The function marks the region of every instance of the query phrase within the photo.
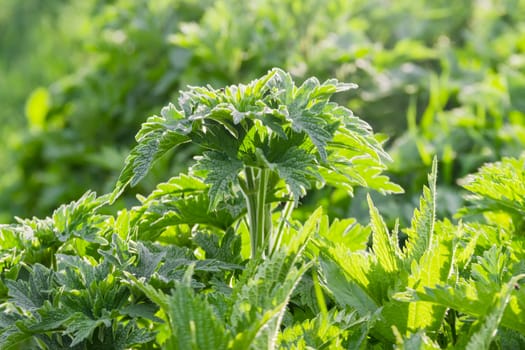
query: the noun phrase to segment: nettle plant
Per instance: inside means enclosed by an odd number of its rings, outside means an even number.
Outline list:
[[[388,157],[366,123],[353,116],[349,110],[329,101],[332,94],[354,87],[331,80],[322,84],[312,77],[297,88],[289,75],[277,68],[253,83],[220,89],[194,88],[182,93],[178,108],[170,104],[144,124],[113,193],[98,197],[90,191],[75,202],[59,207],[51,217],[26,219],[11,225],[0,225],[0,348],[8,350],[31,349],[233,349],[440,349],[525,349],[525,239],[523,235],[525,204],[525,155],[485,166],[463,180],[469,206],[457,212],[458,222],[437,219],[437,159],[409,227],[389,229],[369,196],[370,224],[364,227],[353,218],[329,218],[319,207],[302,222],[290,217],[293,209],[310,188],[328,185],[350,191],[358,184],[386,192],[402,191],[381,174]],[[172,148],[192,142],[202,150],[187,174],[180,174],[159,185],[136,206],[113,215],[102,214],[102,208],[144,177],[155,161]],[[241,249],[249,239],[251,252]]]
[[[298,201],[313,187],[331,186],[344,189],[350,193],[356,185],[369,187],[384,193],[399,193],[403,190],[381,174],[389,157],[367,123],[357,117],[348,109],[330,101],[332,94],[356,88],[354,84],[339,83],[335,78],[321,84],[316,78],[309,78],[298,88],[289,74],[279,69],[273,69],[268,74],[246,85],[234,85],[219,89],[209,87],[193,87],[181,93],[178,109],[173,103],[163,108],[160,116],[150,117],[136,136],[138,143],[129,156],[112,195],[113,201],[129,185],[134,186],[146,175],[154,162],[173,148],[186,143],[198,144],[203,153],[195,157],[196,162],[190,169],[190,175],[202,178],[209,187],[209,211],[220,210],[243,198],[251,244],[251,257],[269,256],[280,247],[285,225]],[[273,227],[272,214],[276,209],[282,213],[277,227]]]

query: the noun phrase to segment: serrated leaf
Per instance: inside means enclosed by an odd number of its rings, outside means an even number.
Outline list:
[[[129,316],[134,318],[138,317],[151,320],[157,322],[161,322],[163,321],[154,315],[158,311],[158,307],[156,305],[149,303],[140,303],[138,304],[130,304],[124,307],[119,310],[120,314]]]
[[[227,230],[222,238],[215,234],[210,234],[199,232],[194,236],[193,241],[199,245],[203,249],[206,254],[206,258],[232,263],[240,263],[243,259],[241,255],[241,246],[242,244],[240,235],[231,228]]]
[[[123,273],[132,285],[136,287],[142,291],[148,298],[162,309],[167,311],[169,307],[169,301],[168,297],[165,293],[158,289],[144,282],[144,279],[137,279],[135,276],[125,271]]]
[[[166,125],[167,121],[165,116],[162,118],[155,116],[149,118],[147,122],[143,124],[141,129],[137,135],[138,144],[133,148],[126,160],[126,163],[120,175],[114,190],[109,200],[113,202],[122,192],[128,185],[134,186],[147,174],[153,163],[173,148],[190,140],[184,133],[182,134],[177,133],[175,129],[171,129]]]
[[[178,177],[173,177],[166,182],[161,183],[157,185],[154,191],[147,197],[146,202],[149,202],[167,195],[186,195],[196,193],[202,193],[206,191],[208,187],[201,179],[194,176],[182,173],[177,176]]]
[[[379,264],[385,272],[390,273],[397,271],[399,268],[399,256],[398,258],[399,253],[397,236],[390,236],[387,227],[377,209],[373,204],[371,197],[367,194],[367,199],[369,207],[371,220],[371,226],[373,234],[372,236],[373,240],[372,247]]]
[[[411,273],[408,283],[408,287],[423,290],[424,287],[431,288],[439,284],[443,284],[447,283],[453,269],[453,257],[454,253],[453,249],[452,242],[440,237],[436,237],[418,262],[413,262],[411,268]],[[420,329],[425,329],[428,331],[437,331],[443,322],[446,310],[445,306],[422,302],[417,302],[408,304],[408,310],[407,329],[414,332]]]
[[[525,214],[525,154],[518,159],[514,158],[504,158],[498,162],[486,164],[479,169],[477,173],[468,176],[460,181],[460,185],[472,193],[466,196],[469,206],[459,211],[458,216],[467,216],[478,213],[489,212],[503,212],[509,214],[514,222],[514,226],[519,229],[524,222],[523,218]]]
[[[298,88],[293,92],[293,100],[287,105],[288,109],[288,117],[291,122],[291,126],[294,131],[306,133],[316,147],[322,160],[326,160],[327,156],[325,148],[327,144],[333,136],[329,127],[327,128],[328,124],[327,120],[314,113],[307,108],[309,103],[311,102],[310,96],[315,88],[319,86],[319,81],[315,78],[309,78]]]
[[[366,250],[371,230],[369,226],[364,227],[358,223],[356,219],[352,218],[341,219],[335,218],[327,230],[320,230],[320,234],[329,241],[343,246],[353,251]]]
[[[210,202],[210,198],[204,194],[196,196],[190,196],[183,198],[174,197],[171,201],[163,200],[161,203],[155,202],[148,205],[145,212],[140,215],[137,222],[142,240],[149,241],[154,240],[163,233],[165,229],[171,226],[184,225],[200,225],[214,227],[223,230],[229,227],[238,218],[242,211],[234,217],[227,208],[219,208],[213,211],[209,212]]]
[[[234,288],[232,295],[235,301],[231,317],[231,321],[236,334],[232,349],[248,349],[271,348],[275,346],[280,325],[288,302],[301,277],[311,265],[303,261],[301,257],[307,242],[314,233],[323,211],[318,209],[300,231],[295,240],[283,249],[275,252],[268,258],[262,261],[253,260],[244,272],[239,282]]]
[[[279,349],[330,349],[339,350],[348,349],[344,345],[344,340],[348,338],[351,334],[354,338],[362,335],[362,328],[366,329],[367,325],[370,321],[370,317],[365,317],[359,318],[356,312],[339,312],[335,310],[331,310],[326,317],[319,315],[315,318],[298,322],[292,326],[285,329],[279,335]],[[352,349],[359,348],[354,346]]]
[[[30,276],[28,281],[20,280],[15,281],[11,280],[6,280],[6,285],[8,288],[8,294],[11,302],[12,302],[23,310],[29,311],[33,311],[41,307],[49,298],[53,288],[54,272],[39,264],[35,264],[30,271]]]
[[[481,317],[490,314],[490,310],[494,303],[494,298],[505,286],[497,289],[487,290],[486,286],[471,282],[461,281],[453,287],[447,285],[443,286],[439,285],[433,288],[425,288],[424,292],[416,291],[412,291],[403,295],[406,300],[417,301],[421,300],[438,304],[475,317]],[[519,306],[520,300],[517,296],[512,295],[507,304],[510,306],[505,309],[501,321],[501,325],[519,331],[525,328],[525,318],[522,313],[522,309],[523,305]]]
[[[218,320],[213,310],[209,304],[198,296],[194,295],[193,291],[189,286],[179,285],[176,289],[174,293],[169,299],[168,315],[173,333],[171,338],[168,342],[169,348],[182,350],[189,349],[226,349],[232,338],[230,333],[222,322]]]
[[[53,212],[52,218],[54,226],[53,229],[57,237],[64,242],[71,237],[78,237],[92,243],[107,244],[107,242],[100,234],[100,230],[99,224],[106,219],[106,216],[96,214],[96,210],[107,203],[107,195],[97,198],[95,192],[87,191],[81,198],[66,205],[61,206]]]
[[[338,304],[350,307],[358,311],[360,315],[365,315],[375,313],[380,307],[358,284],[349,279],[345,273],[341,270],[340,265],[335,263],[333,258],[325,257],[321,256],[321,266],[329,289],[333,294]]]
[[[423,331],[419,330],[417,333],[413,333],[408,336],[398,340],[398,343],[395,349],[402,350],[424,350],[441,349],[441,347],[434,341]]]
[[[125,325],[119,324],[115,333],[115,337],[119,342],[122,350],[132,348],[136,345],[140,344],[144,344],[149,342],[155,339],[155,334],[149,330],[144,328],[138,328],[134,322],[130,322]]]
[[[254,166],[253,161],[258,158],[254,152],[270,139],[281,140],[270,145],[272,149],[264,154],[282,154],[292,147],[303,149],[311,156],[309,166],[310,175],[324,183],[319,174],[320,163],[325,164],[336,151],[353,149],[353,153],[340,152],[334,157],[351,159],[364,156],[377,161],[374,173],[362,177],[365,166],[358,169],[348,164],[340,169],[330,169],[343,177],[332,182],[342,182],[349,188],[357,184],[367,186],[367,177],[372,187],[384,192],[399,192],[400,188],[379,175],[384,169],[381,159],[389,159],[367,123],[352,115],[352,111],[328,101],[332,94],[355,87],[351,84],[338,83],[334,78],[321,84],[316,78],[310,78],[297,88],[289,73],[274,68],[264,76],[247,84],[232,85],[222,89],[214,89],[210,87],[192,87],[181,93],[179,100],[180,110],[170,104],[162,110],[162,117],[150,117],[137,135],[138,144],[130,154],[111,198],[112,202],[128,184],[134,185],[147,173],[153,162],[169,149],[190,140],[205,149],[223,154],[216,159],[223,169],[227,162],[234,165],[233,170],[239,170],[238,161],[244,166]],[[232,170],[225,173],[218,172],[213,156],[201,162],[202,166],[212,166],[205,182],[211,184],[210,193],[213,207],[221,200],[234,179]],[[292,181],[288,178],[289,186],[295,198],[304,192],[307,182],[299,174],[295,174],[296,179]],[[246,150],[246,137],[253,129],[257,129],[258,144]],[[290,134],[305,136],[301,138],[295,138],[296,144],[289,145]],[[339,135],[339,141],[333,142],[335,135]],[[279,163],[286,164],[286,160],[282,159]],[[220,181],[225,174],[225,179]]]
[[[83,313],[76,313],[69,318],[68,325],[64,332],[72,336],[73,338],[71,346],[75,346],[83,341],[88,339],[92,339],[93,334],[96,329],[101,326],[110,327],[111,325],[111,318],[92,319]]]
[[[313,157],[300,148],[293,147],[286,150],[280,157],[276,158],[274,162],[271,165],[279,175],[285,182],[289,188],[293,199],[297,203],[300,198],[304,196],[311,185],[310,184],[316,173],[311,168]]]
[[[138,241],[137,246],[138,260],[135,266],[130,267],[130,271],[139,278],[141,277],[150,278],[153,273],[157,270],[161,261],[165,258],[165,252],[155,253],[149,250],[145,245]]]
[[[507,306],[510,301],[511,294],[515,286],[519,280],[525,278],[525,275],[513,277],[507,284],[504,284],[499,292],[495,297],[495,299],[487,313],[483,315],[483,316],[474,327],[475,330],[471,336],[466,347],[467,350],[473,350],[490,349],[490,345],[493,341]]]
[[[0,330],[0,344],[7,350],[16,349],[19,344],[28,340],[34,336],[30,333],[21,332],[20,329],[14,325],[10,326]]]
[[[239,182],[237,178],[244,165],[239,160],[230,158],[229,156],[223,153],[212,151],[203,153],[202,158],[199,158],[196,168],[207,172],[205,183],[209,184],[210,188],[208,192],[210,199],[210,209],[215,208],[220,201],[223,200],[231,195],[233,186]]]
[[[436,190],[437,168],[437,158],[434,158],[431,174],[429,176],[429,187],[424,187],[423,191],[423,195],[420,201],[420,208],[415,210],[413,215],[411,228],[406,230],[408,237],[408,241],[404,252],[406,257],[405,260],[408,265],[413,261],[418,261],[428,249],[432,241],[434,230],[436,211]]]
[[[37,333],[42,333],[48,331],[54,330],[66,324],[71,316],[71,311],[63,308],[58,308],[54,306],[50,303],[46,302],[43,307],[38,310],[38,312],[40,315],[40,319],[28,325],[29,331]]]

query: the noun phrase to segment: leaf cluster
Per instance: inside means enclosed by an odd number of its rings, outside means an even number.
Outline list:
[[[328,101],[332,94],[355,87],[332,80],[320,84],[316,78],[310,78],[297,88],[289,74],[279,69],[274,69],[264,76],[246,85],[234,85],[219,89],[198,87],[182,92],[178,102],[179,108],[171,104],[163,108],[160,116],[150,117],[136,136],[138,144],[132,151],[117,183],[113,198],[117,197],[127,185],[135,185],[147,174],[153,163],[171,149],[187,142],[198,144],[204,150],[193,169],[196,174],[204,173],[205,182],[210,185],[209,193],[213,209],[221,201],[232,196],[235,186],[239,186],[239,178],[241,171],[248,167],[269,169],[272,173],[270,184],[282,180],[296,202],[304,195],[314,182],[325,183],[344,188],[350,192],[355,185],[369,186],[384,192],[400,192],[400,188],[378,174],[385,168],[382,161],[388,157],[366,123],[354,116],[350,110]]]

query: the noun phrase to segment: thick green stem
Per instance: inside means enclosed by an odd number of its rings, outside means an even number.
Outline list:
[[[245,170],[245,181],[244,186],[241,186],[246,201],[247,209],[248,221],[251,243],[251,255],[253,259],[262,252],[263,247],[268,246],[268,241],[271,231],[271,215],[270,206],[266,201],[266,195],[268,191],[268,184],[270,173],[270,169],[256,169],[248,167]]]
[[[269,221],[267,217],[271,214],[268,209],[269,207],[266,202],[267,186],[268,188],[269,170],[267,169],[261,169],[259,173],[258,183],[257,200],[257,235],[258,241],[257,243],[258,249],[265,247],[268,243],[268,240],[271,233],[271,227],[267,226],[271,224],[271,217]]]

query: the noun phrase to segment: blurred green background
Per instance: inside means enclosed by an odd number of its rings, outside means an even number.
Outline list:
[[[393,158],[389,175],[407,191],[403,196],[378,197],[375,201],[389,220],[407,220],[421,191],[433,156],[439,158],[440,215],[452,214],[463,203],[457,182],[485,162],[522,153],[525,139],[525,0],[391,0],[222,0],[112,0],[3,0],[0,15],[0,223],[14,221],[13,217],[46,216],[61,203],[76,199],[89,189],[102,193],[111,191],[141,123],[169,102],[176,100],[179,91],[189,85],[211,85],[215,87],[250,81],[275,66],[288,70],[299,81],[313,75],[322,80],[334,77],[343,81],[356,83],[361,87],[336,99],[388,137],[385,146]],[[157,183],[185,169],[192,152],[191,147],[169,155],[140,186],[127,193],[116,207],[132,204],[136,193],[146,193]],[[306,207],[322,198],[331,215],[360,217],[366,215],[361,191],[352,199],[336,191],[325,190],[305,199]]]

